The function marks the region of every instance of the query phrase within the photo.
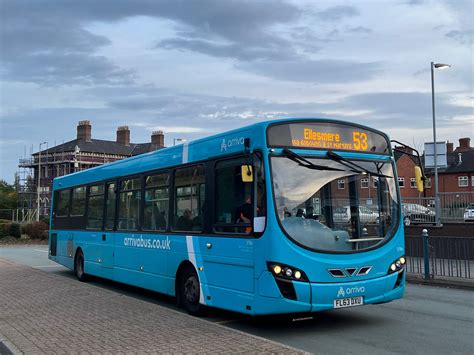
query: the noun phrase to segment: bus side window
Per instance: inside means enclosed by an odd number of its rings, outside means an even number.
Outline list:
[[[87,220],[86,229],[96,229],[101,230],[103,225],[104,195],[104,184],[99,184],[97,185],[93,185],[88,188],[89,189],[87,215]]]
[[[168,226],[169,195],[169,173],[163,173],[161,174],[147,176],[145,180],[145,196],[143,229],[147,230],[166,231]]]
[[[141,197],[141,178],[139,177],[122,180],[120,183],[119,204],[117,230],[139,230]]]
[[[190,231],[199,232],[203,230],[204,205],[205,187],[205,171],[203,165],[194,166],[175,170],[174,183],[174,212],[172,229],[175,231]]]
[[[72,190],[73,192],[70,214],[72,216],[84,216],[85,210],[86,186],[81,186],[83,187],[77,187]]]
[[[56,217],[66,217],[69,215],[70,199],[70,189],[66,189],[68,190],[64,190],[58,191],[57,200],[56,207],[57,205],[56,212]]]
[[[106,212],[105,229],[108,230],[112,230],[114,229],[115,221],[116,199],[116,184],[114,183],[108,183],[106,186]]]

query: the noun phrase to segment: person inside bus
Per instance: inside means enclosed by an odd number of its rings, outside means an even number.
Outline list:
[[[191,231],[193,226],[192,213],[190,209],[185,209],[183,213],[183,215],[178,218],[176,226],[177,230],[190,231]]]
[[[166,218],[165,211],[161,211],[161,213],[158,209],[158,214],[156,223],[159,230],[165,230],[167,226],[166,225]]]
[[[246,202],[239,209],[239,216],[236,222],[241,223],[250,224],[252,219],[252,206],[251,204]],[[243,227],[242,232],[249,234],[252,230],[252,226],[248,226],[244,228]]]

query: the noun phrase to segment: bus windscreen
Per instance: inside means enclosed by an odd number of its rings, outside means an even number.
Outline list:
[[[304,149],[326,149],[376,153],[381,154],[390,154],[389,143],[386,137],[376,132],[360,127],[330,122],[298,122],[294,123],[277,124],[269,127],[267,133],[268,143],[269,147],[301,148]]]

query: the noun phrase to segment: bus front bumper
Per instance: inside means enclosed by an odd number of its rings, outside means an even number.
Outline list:
[[[353,305],[360,305],[361,301],[363,305],[389,302],[396,299],[402,298],[405,290],[405,270],[374,279],[355,281],[351,282],[325,283],[292,282],[296,296],[291,299],[285,297],[277,285],[271,273],[260,279],[259,291],[259,295],[256,300],[259,304],[256,308],[258,314],[296,313],[301,312],[315,312],[332,309],[336,308],[336,304],[351,304],[351,300],[358,301]],[[348,301],[334,301],[343,299],[348,299]]]

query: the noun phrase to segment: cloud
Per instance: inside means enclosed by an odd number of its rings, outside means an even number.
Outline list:
[[[346,17],[353,17],[359,15],[359,11],[353,6],[339,5],[341,6],[335,6],[324,10],[317,13],[317,17],[321,20],[326,21],[337,21],[342,19]]]
[[[250,61],[258,59],[275,60],[281,60],[294,57],[293,53],[280,50],[285,42],[289,46],[291,46],[290,42],[282,40],[277,44],[274,38],[272,41],[263,41],[262,46],[245,46],[235,43],[228,44],[222,43],[217,43],[206,40],[197,39],[175,38],[171,39],[163,40],[156,45],[156,48],[170,49],[187,50],[205,54],[215,57],[234,58],[243,61]]]
[[[209,133],[209,129],[204,130],[206,129],[200,127],[178,126],[155,126],[145,128],[149,131],[163,131],[165,134],[170,133],[200,133],[205,131]]]
[[[93,34],[79,26],[76,20],[68,22],[63,18],[45,13],[49,6],[43,2],[44,8],[36,12],[32,9],[25,9],[26,13],[19,13],[19,9],[25,4],[19,1],[14,4],[10,2],[3,4],[2,28],[0,41],[2,56],[1,70],[3,79],[13,81],[30,82],[46,86],[52,86],[105,83],[112,84],[131,82],[135,79],[132,70],[124,70],[115,65],[107,58],[93,54],[101,48],[110,44],[109,39]],[[33,8],[39,3],[31,3]]]
[[[352,27],[347,29],[347,32],[351,33],[362,34],[368,34],[373,32],[373,30],[369,28],[362,26],[358,26],[356,27]]]
[[[445,36],[454,40],[462,44],[466,44],[470,46],[473,44],[474,30],[470,29],[472,30],[466,30],[462,31],[456,30],[452,30],[445,34]]]
[[[341,83],[367,80],[374,77],[381,71],[382,67],[381,63],[375,62],[362,63],[340,60],[306,60],[302,59],[291,61],[258,61],[246,63],[241,63],[236,65],[237,68],[276,79],[282,80],[317,83]]]

